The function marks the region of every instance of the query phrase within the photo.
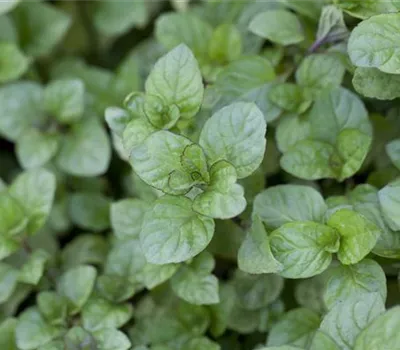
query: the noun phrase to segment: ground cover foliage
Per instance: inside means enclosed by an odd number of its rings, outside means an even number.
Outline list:
[[[399,282],[400,248],[400,2],[387,0],[349,1],[337,0],[145,1],[1,1],[0,5],[0,350],[366,350],[400,350],[400,304]]]

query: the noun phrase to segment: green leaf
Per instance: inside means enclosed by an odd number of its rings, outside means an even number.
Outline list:
[[[270,243],[272,253],[276,260],[283,265],[283,271],[279,272],[280,275],[287,278],[302,278],[311,277],[320,273],[327,269],[332,260],[332,253],[338,252],[339,246],[339,236],[336,230],[324,225],[308,221],[287,223],[274,231],[270,234]]]
[[[163,196],[154,202],[152,209],[147,212],[145,216],[140,237],[143,251],[148,261],[155,264],[162,264],[182,262],[195,256],[205,249],[210,242],[214,232],[214,221],[210,218],[205,217],[196,213],[191,209],[192,201],[185,197]]]
[[[57,135],[43,132],[33,128],[27,130],[19,136],[16,146],[16,154],[21,165],[26,169],[28,169],[43,166],[53,158],[57,152],[59,144]]]
[[[239,306],[235,306],[231,311],[228,326],[229,329],[242,334],[249,334],[257,331],[260,323],[260,318],[264,316],[268,313],[268,308],[264,308],[260,310],[248,310],[243,308]]]
[[[269,334],[267,344],[269,346],[291,345],[301,347],[307,347],[313,337],[321,322],[320,317],[318,314],[310,310],[303,308],[297,308],[286,313],[272,328]]]
[[[257,14],[251,21],[248,29],[253,33],[280,45],[289,45],[298,43],[304,41],[304,36],[302,26],[296,15],[286,10],[271,10]]]
[[[157,304],[149,296],[145,297],[136,310],[136,324],[130,334],[137,343],[146,344],[150,343],[157,344],[177,344],[182,343],[192,338],[200,336],[204,334],[209,324],[209,312],[204,306],[192,305],[170,295],[171,298],[167,297],[168,303]]]
[[[52,68],[52,77],[56,79],[62,79],[66,78],[75,79],[79,79],[84,82],[87,94],[87,100],[91,108],[101,114],[103,114],[106,107],[120,103],[123,97],[123,96],[118,97],[118,101],[116,101],[113,92],[109,90],[114,86],[116,77],[110,71],[100,67],[86,64],[82,58],[64,58],[64,59]]]
[[[212,26],[207,22],[203,20],[194,14],[190,13],[167,13],[162,15],[156,20],[155,27],[155,35],[158,41],[169,50],[182,43],[186,44],[194,53],[196,57],[203,58],[208,52],[208,48],[209,42],[212,36]]]
[[[223,64],[227,62],[233,61],[239,58],[241,54],[242,50],[242,39],[240,31],[233,25],[228,23],[225,23],[220,25],[214,30],[209,44],[208,51],[210,58],[215,61]]]
[[[111,225],[113,230],[116,237],[120,239],[131,238],[135,238],[139,237],[140,232],[145,212],[149,209],[149,204],[143,200],[137,199],[126,199],[116,202],[112,203],[110,210]]]
[[[284,110],[291,112],[303,113],[309,108],[312,102],[306,91],[298,85],[291,83],[278,83],[272,87],[270,91],[268,96],[271,102],[278,106]]]
[[[18,278],[19,282],[27,283],[28,284],[37,285],[42,277],[45,271],[45,265],[50,258],[50,254],[42,249],[40,249],[33,252],[29,257],[26,263],[21,267]]]
[[[0,5],[0,14],[2,15],[10,11],[17,6],[20,0],[5,0],[7,1],[2,1]]]
[[[287,114],[282,116],[278,125],[277,125],[275,138],[278,149],[283,153],[288,152],[291,147],[295,145],[299,142],[303,140],[308,138],[311,134],[311,126],[309,120],[305,118],[301,115],[293,114]]]
[[[209,250],[217,256],[225,258],[225,259],[234,260],[236,259],[241,244],[245,236],[244,230],[236,223],[231,220],[216,220],[215,225],[215,234],[209,246]]]
[[[126,33],[132,26],[142,27],[147,23],[149,14],[146,5],[145,1],[142,0],[133,2],[125,1],[102,0],[95,3],[93,18],[93,23],[96,28],[102,35],[109,36],[116,36]]]
[[[253,274],[274,273],[279,273],[284,268],[275,258],[272,254],[268,236],[260,217],[257,215],[254,216],[252,225],[241,245],[239,250],[237,259],[238,261],[238,266],[242,271]]]
[[[38,2],[21,2],[17,8],[12,13],[14,21],[18,29],[21,48],[30,56],[37,57],[46,56],[54,49],[56,45],[60,43],[70,26],[71,22],[71,18],[54,6],[46,3]]]
[[[168,105],[170,104],[165,105],[165,103],[161,98],[156,95],[151,95],[146,95],[143,108],[146,116],[149,121],[155,128],[160,129],[171,129],[177,122],[179,120],[180,114],[179,108],[174,104]]]
[[[34,124],[39,125],[44,122],[45,118],[42,108],[42,89],[40,85],[33,82],[22,81],[6,85],[0,88],[0,115],[3,115],[0,119],[0,133],[7,139],[11,141],[16,141],[25,130],[29,129]]]
[[[322,91],[317,98],[312,108],[306,117],[310,124],[310,131],[306,130],[301,132],[307,138],[292,145],[284,154],[281,160],[281,165],[284,170],[298,177],[309,180],[324,178],[335,178],[340,181],[353,175],[361,166],[367,155],[372,139],[372,126],[368,118],[368,114],[362,102],[355,94],[341,88]]]
[[[14,43],[18,42],[18,36],[17,31],[13,22],[9,15],[3,15],[1,16],[0,17],[0,27],[1,31],[0,34],[0,40],[3,41],[10,42],[14,42]],[[0,6],[4,6],[4,2],[2,2]]]
[[[352,350],[357,336],[365,327],[381,314],[385,311],[385,306],[380,295],[377,293],[369,293],[361,296],[355,296],[342,302],[337,302],[329,312],[324,317],[321,324],[320,329],[332,338],[339,346],[342,350]]]
[[[301,349],[298,347],[294,347],[286,345],[282,345],[284,346],[277,346],[267,347],[257,348],[257,350],[297,350]]]
[[[115,74],[112,78],[111,85],[111,89],[113,93],[113,99],[119,103],[120,99],[130,94],[134,91],[141,89],[143,82],[143,78],[140,74],[140,62],[139,58],[132,55],[127,55],[118,65],[116,69]],[[124,106],[128,109],[128,105],[124,99]],[[132,109],[129,109],[133,116],[135,114]],[[138,94],[144,96],[144,93],[140,93]],[[143,2],[143,0],[135,3]]]
[[[258,168],[262,161],[264,155],[266,144],[265,134],[266,132],[266,124],[262,113],[255,104],[251,103],[237,102],[223,108],[213,115],[205,124],[201,133],[199,142],[205,151],[210,165],[219,160],[225,160],[232,164],[236,169],[238,178],[243,178],[248,176]]]
[[[273,46],[271,47],[267,47],[262,51],[261,56],[265,58],[270,61],[271,64],[275,67],[277,67],[282,60],[284,56],[284,47],[280,46]]]
[[[256,104],[263,113],[266,121],[271,121],[277,118],[281,112],[279,108],[269,101],[268,96],[269,92],[273,85],[272,81],[274,80],[275,76],[274,68],[268,60],[262,57],[254,55],[245,55],[226,66],[218,75],[214,86],[218,92],[222,95],[214,109],[215,111],[234,102],[239,101],[252,102]]]
[[[130,116],[130,118],[141,118],[144,114],[144,110],[143,110],[146,94],[143,92],[133,91],[128,94],[125,98],[123,103],[124,109]]]
[[[28,218],[27,231],[28,234],[34,234],[45,224],[51,209],[56,187],[56,180],[54,175],[50,172],[46,170],[39,168],[38,169],[30,170],[18,176],[11,185],[9,189],[10,195],[16,199],[23,208]]]
[[[134,282],[138,279],[138,275],[145,265],[146,261],[141,249],[139,240],[132,240],[120,241],[116,241],[113,247],[107,256],[104,271],[107,275],[117,275],[125,278],[126,282]]]
[[[382,231],[372,222],[363,216],[354,211],[344,208],[346,209],[340,209],[330,216],[327,222],[327,224],[337,230],[340,235],[340,246],[338,252],[338,258],[344,265],[355,264],[362,260],[374,247]]]
[[[44,104],[46,112],[57,119],[60,123],[67,124],[73,123],[80,119],[83,115],[85,104],[85,88],[83,82],[78,79],[60,79],[51,82],[44,90]]]
[[[127,336],[123,333],[117,330],[113,329],[103,329],[92,333],[97,342],[98,350],[127,350],[131,348],[131,344]]]
[[[379,201],[383,216],[387,224],[392,230],[396,231],[400,231],[400,219],[398,214],[400,207],[400,181],[398,180],[387,185],[378,192]]]
[[[138,280],[145,285],[146,288],[151,289],[155,288],[171,278],[175,274],[179,267],[179,265],[175,264],[156,265],[156,264],[147,263],[142,270],[138,275]]]
[[[31,307],[33,308],[29,308],[20,315],[18,321],[15,331],[16,341],[18,349],[25,350],[34,350],[52,340],[61,335],[62,329],[56,326],[52,326],[45,321],[39,312],[35,307]]]
[[[301,306],[315,311],[321,313],[321,311],[325,311],[325,306],[322,297],[326,273],[323,273],[312,278],[299,281],[295,288],[294,293],[297,303]]]
[[[342,302],[350,298],[355,297],[359,298],[363,295],[370,293],[379,293],[384,302],[386,299],[387,291],[385,274],[379,264],[372,260],[366,259],[357,264],[345,266],[346,265],[340,265],[331,269],[329,273],[323,298],[328,309],[330,309],[334,306],[336,302]]]
[[[57,340],[53,341],[52,341],[48,343],[47,343],[39,348],[37,349],[40,350],[65,350],[65,346],[66,346],[63,341]]]
[[[369,98],[375,98],[381,100],[392,100],[396,98],[400,97],[400,90],[399,86],[400,82],[400,79],[398,75],[388,74],[381,71],[375,68],[370,68],[358,67],[355,71],[353,79],[353,85],[356,91],[362,95]]]
[[[382,232],[372,252],[377,255],[383,257],[391,259],[398,259],[400,256],[400,239],[399,235],[395,232],[387,228],[385,228]]]
[[[176,274],[171,278],[171,286],[174,292],[182,299],[192,304],[201,305],[217,304],[220,300],[218,290],[218,279],[210,273],[214,267],[214,261],[211,254],[205,252],[194,258],[192,263],[188,266],[182,265]]]
[[[400,307],[397,306],[390,309],[370,323],[359,335],[356,340],[354,350],[371,350],[382,347],[382,345],[389,349],[398,347],[400,343],[400,336],[398,331],[400,324]]]
[[[80,311],[87,301],[89,297],[92,292],[97,274],[96,269],[91,266],[87,265],[81,265],[70,269],[61,276],[58,284],[57,285],[57,289],[58,293],[68,299],[69,309],[70,313],[74,314]]]
[[[390,142],[386,145],[386,151],[390,159],[397,169],[400,169],[400,139],[397,139]]]
[[[134,147],[141,145],[149,136],[157,130],[148,120],[147,118],[141,118],[139,119],[135,119],[130,121],[127,125],[122,134],[122,142],[125,149],[129,155],[130,155]]]
[[[67,333],[64,338],[64,346],[66,350],[74,350],[76,349],[80,350],[96,348],[96,342],[92,335],[87,331],[80,327],[77,326],[70,329]]]
[[[2,234],[0,234],[0,260],[1,260],[9,256],[20,249],[20,244],[18,241],[11,238],[5,237],[4,238]]]
[[[61,144],[61,148],[57,158],[57,163],[62,170],[68,174],[75,176],[81,176],[86,177],[97,176],[105,173],[109,165],[111,156],[111,149],[109,139],[103,127],[96,118],[92,117],[84,119],[81,123],[74,124],[69,132],[65,135]]]
[[[66,299],[60,295],[55,292],[49,291],[43,291],[38,294],[36,300],[38,308],[41,314],[46,320],[48,322],[53,325],[64,325],[67,319],[67,306]]]
[[[327,350],[340,350],[340,349],[333,339],[321,331],[316,331],[315,335],[310,345],[310,346],[309,350],[318,350],[322,349]]]
[[[329,54],[312,54],[304,58],[296,72],[296,80],[299,85],[306,88],[311,89],[314,95],[318,95],[322,89],[329,89],[338,87],[341,85],[345,71],[345,67],[336,56]]]
[[[284,283],[283,278],[277,275],[273,274],[253,275],[242,272],[238,270],[235,274],[233,282],[235,289],[237,300],[241,307],[247,310],[258,310],[273,303],[279,296],[283,289]]]
[[[184,194],[193,186],[194,182],[190,173],[187,173],[181,162],[181,157],[187,147],[193,144],[190,140],[182,136],[166,131],[159,131],[152,134],[146,139],[144,143],[136,147],[132,151],[130,160],[134,170],[140,178],[148,184],[166,193],[175,194]]]
[[[210,329],[211,333],[214,337],[218,337],[224,333],[227,329],[230,318],[231,312],[236,302],[236,296],[235,291],[232,284],[228,284],[221,282],[219,288],[219,295],[220,303],[216,304],[210,306],[211,320],[211,324]]]
[[[176,11],[181,12],[187,11],[190,0],[176,1],[178,0],[172,0],[172,5]]]
[[[114,304],[102,298],[95,297],[88,300],[82,310],[82,323],[85,329],[92,332],[107,328],[120,328],[129,321],[132,316],[133,309],[131,304]]]
[[[1,191],[0,194],[0,235],[5,237],[9,237],[16,236],[22,233],[25,228],[26,228],[28,221],[23,208],[18,201],[5,191]]]
[[[179,109],[181,118],[192,118],[199,111],[203,98],[204,89],[201,74],[197,62],[193,54],[186,45],[181,44],[157,61],[148,78],[145,85],[146,93],[159,96],[164,102],[166,106],[176,105]]]
[[[69,199],[68,206],[72,222],[81,228],[96,231],[101,231],[108,228],[110,224],[109,216],[111,200],[100,193],[84,192],[79,192],[71,195]]]
[[[321,12],[323,5],[327,2],[325,1],[319,1],[315,2],[314,0],[305,0],[304,3],[300,3],[296,0],[284,0],[284,3],[288,8],[293,10],[310,19],[316,20]]]
[[[337,173],[330,167],[331,163],[331,159],[333,156],[335,151],[333,146],[325,142],[309,140],[303,140],[293,145],[284,154],[280,160],[280,164],[283,170],[299,178],[309,180],[315,180],[323,178],[335,178]]]
[[[181,163],[183,168],[185,172],[192,174],[193,177],[199,177],[198,181],[202,181],[208,183],[210,180],[210,176],[208,172],[208,168],[207,161],[206,157],[201,147],[196,144],[191,144],[185,148],[181,156]]]
[[[331,167],[336,170],[336,169],[340,163],[340,172],[336,176],[340,182],[341,181],[355,174],[361,167],[367,155],[373,140],[370,135],[365,134],[356,129],[345,129],[339,133],[336,146],[338,152],[331,160]]]
[[[16,287],[18,279],[18,270],[7,264],[0,262],[0,304],[7,302],[7,301],[13,293]]]
[[[4,321],[0,323],[0,348],[6,350],[18,350],[17,346],[16,345],[15,334],[15,330],[17,322],[17,320],[13,318],[9,318],[4,320]]]
[[[356,0],[339,0],[338,5],[346,12],[352,16],[363,19],[368,18],[372,16],[384,13],[397,12],[398,6],[395,1],[373,0],[369,0],[361,2]]]
[[[125,109],[118,107],[117,107],[111,106],[113,107],[108,107],[105,111],[105,119],[108,126],[114,133],[121,137],[122,137],[124,131],[126,127],[130,121],[132,117],[130,113]]]
[[[141,248],[139,240],[133,239],[126,241],[118,241],[110,252],[107,258],[105,268],[106,276],[101,276],[98,282],[98,288],[102,290],[104,296],[113,301],[121,301],[126,299],[130,296],[134,294],[136,290],[144,285],[147,289],[152,289],[170,278],[177,270],[179,266],[175,264],[155,265],[147,262]]]
[[[99,235],[93,234],[80,234],[74,239],[65,246],[62,252],[61,257],[64,266],[67,268],[73,267],[82,264],[97,264],[99,265],[103,263],[106,257],[109,248],[107,240],[103,237]]]
[[[231,100],[238,97],[254,88],[258,88],[265,84],[274,80],[275,76],[274,68],[270,61],[263,57],[255,55],[244,55],[223,67],[221,67],[215,78],[215,86],[222,95],[226,97],[231,97]],[[240,81],[244,85],[237,85]],[[219,99],[214,97],[217,101]]]
[[[367,111],[363,103],[359,97],[353,93],[343,88],[338,88],[325,91],[317,98],[312,108],[309,116],[311,124],[313,138],[323,141],[328,142],[334,146],[337,142],[337,137],[343,130],[350,129],[356,129],[366,135],[372,136],[372,126],[369,120]]]
[[[226,219],[229,218],[234,217],[242,213],[246,206],[246,201],[244,197],[244,191],[242,186],[236,183],[237,179],[236,169],[229,163],[223,160],[221,160],[213,164],[210,170],[210,184],[204,192],[195,197],[192,208],[196,212],[200,214],[214,218]]]
[[[327,43],[340,41],[346,39],[348,36],[348,30],[345,23],[342,11],[337,6],[333,5],[327,5],[322,8],[321,15],[319,21],[317,33],[316,38],[318,43]]]
[[[96,289],[101,296],[110,301],[118,303],[129,299],[137,292],[138,286],[135,282],[127,281],[125,277],[114,275],[100,275],[97,280]]]
[[[220,350],[221,348],[219,344],[215,342],[214,342],[209,339],[205,337],[201,337],[199,338],[195,338],[188,341],[185,345],[185,349],[190,350]]]
[[[300,185],[278,185],[267,189],[257,195],[254,201],[253,215],[258,215],[263,222],[270,228],[274,229],[278,228],[284,224],[291,222],[302,221],[309,221],[322,222],[327,208],[324,200],[320,193],[312,187]]]
[[[14,43],[6,42],[0,42],[0,83],[5,83],[17,79],[23,75],[27,71],[30,61],[19,49]]]
[[[349,55],[354,65],[361,67],[374,67],[386,73],[400,74],[399,55],[399,40],[400,14],[394,13],[392,14],[381,14],[370,18],[360,23],[352,32],[349,40],[348,47]]]

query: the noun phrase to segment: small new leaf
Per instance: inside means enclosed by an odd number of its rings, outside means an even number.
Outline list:
[[[229,163],[223,160],[215,163],[210,170],[210,184],[204,192],[195,197],[193,204],[193,210],[203,215],[214,218],[225,219],[237,216],[246,208],[246,201],[244,197],[244,190],[242,186],[236,183],[237,179],[235,168]]]
[[[50,212],[53,202],[56,186],[56,180],[54,175],[48,171],[40,168],[36,169],[30,170],[18,176],[9,188],[9,192],[12,197],[16,199],[23,208],[28,218],[27,230],[28,234],[34,234],[44,225]]]
[[[53,81],[44,89],[44,104],[46,112],[57,119],[60,123],[67,124],[75,122],[81,118],[83,114],[85,106],[85,88],[83,82],[78,79],[62,79]]]

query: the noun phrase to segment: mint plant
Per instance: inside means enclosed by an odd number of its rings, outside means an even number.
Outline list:
[[[158,1],[9,1],[0,2],[0,349],[21,350],[351,350],[400,349],[400,218],[400,146],[399,99],[400,6],[397,1],[288,0],[272,1],[182,0]]]

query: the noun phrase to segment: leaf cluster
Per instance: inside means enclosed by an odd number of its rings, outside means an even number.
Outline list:
[[[400,4],[393,0],[281,0],[277,1],[181,0],[160,1],[132,0],[67,1],[9,0],[0,3],[0,350],[400,350],[400,101]]]

